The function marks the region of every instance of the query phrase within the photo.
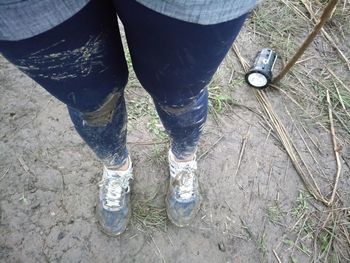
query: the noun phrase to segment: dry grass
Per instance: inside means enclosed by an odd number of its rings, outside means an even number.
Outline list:
[[[154,230],[160,230],[165,231],[167,226],[167,217],[166,212],[164,207],[159,205],[155,199],[155,196],[146,200],[141,200],[134,202],[133,207],[132,222],[136,227],[137,229],[146,234],[151,235]]]
[[[299,137],[307,151],[300,153],[270,104],[268,97],[263,93],[257,95],[269,118],[265,118],[274,128],[285,148],[291,157],[296,156],[294,164],[304,180],[306,187],[314,197],[299,196],[294,209],[291,213],[296,221],[273,251],[274,255],[288,253],[291,262],[298,262],[298,255],[302,254],[307,256],[312,262],[350,262],[350,211],[348,207],[344,207],[343,198],[348,192],[337,191],[337,186],[340,176],[350,176],[346,174],[341,174],[341,163],[342,148],[348,147],[350,140],[350,115],[349,104],[350,92],[348,84],[350,80],[350,70],[349,66],[350,48],[348,44],[350,37],[349,27],[350,23],[350,3],[346,0],[340,2],[334,12],[332,17],[326,24],[322,32],[277,88],[281,91],[286,100],[296,105],[291,112],[286,105],[286,115],[298,132]],[[327,1],[309,1],[280,0],[276,1],[266,1],[258,10],[254,11],[250,25],[250,31],[256,34],[264,45],[275,49],[281,57],[280,63],[284,64],[294,53],[306,35],[311,31],[322,11]],[[329,145],[329,152],[333,151],[337,160],[338,172],[336,176],[324,171],[325,166],[320,162],[325,156],[319,146]],[[317,135],[311,133],[317,129],[329,134],[330,141],[320,143],[317,139]],[[277,211],[275,206],[267,210],[268,218],[274,223]],[[315,198],[331,206],[327,207],[315,201]],[[244,58],[241,58],[241,64],[246,65]],[[286,238],[294,233],[294,239]],[[304,159],[311,160],[305,163]],[[297,168],[302,164],[302,169]],[[343,156],[344,161],[348,158]]]

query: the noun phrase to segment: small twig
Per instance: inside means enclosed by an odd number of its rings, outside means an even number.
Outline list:
[[[173,247],[175,247],[173,242],[168,233],[167,235],[166,235],[169,240],[169,241]]]
[[[285,168],[284,177],[284,183],[286,183],[286,178],[288,173],[290,162],[290,158],[288,155],[287,163]]]
[[[333,240],[335,237],[335,231],[337,218],[334,218],[334,216],[332,213],[333,219],[333,223],[332,232],[328,232],[328,231],[326,228],[325,230],[329,233],[331,238],[330,238],[326,252],[326,253],[325,257],[324,262],[329,262],[327,261],[330,250],[332,246]]]
[[[30,172],[29,168],[26,164],[22,158],[23,157],[19,157],[19,155],[17,158],[19,161],[22,167],[25,171],[25,172],[29,173]]]
[[[166,140],[162,141],[143,141],[145,142],[139,141],[134,141],[128,142],[128,144],[139,145],[150,145],[165,144],[169,142],[169,140]]]
[[[251,209],[250,208],[251,202],[253,198],[253,194],[256,192],[253,190],[255,185],[255,179],[253,179],[253,183],[252,181],[250,192],[248,205],[247,210]]]
[[[296,238],[293,245],[291,254],[295,253],[294,252],[295,247],[298,247],[298,244],[301,233],[303,231],[305,224],[308,219],[308,216],[306,216],[299,230]]]
[[[267,181],[267,183],[265,195],[266,199],[267,199],[269,191],[269,187],[271,179],[271,177],[273,170],[273,158],[270,163],[270,167],[268,176]]]
[[[130,237],[129,236],[129,240],[130,240],[138,236],[140,234],[135,234]]]
[[[234,69],[232,69],[231,72],[230,77],[228,83],[230,85],[233,77]]]
[[[232,47],[233,50],[240,62],[244,70],[247,71],[249,68],[249,63],[244,59],[240,53],[240,52],[236,44],[234,43]]]
[[[213,143],[207,150],[198,157],[198,161],[202,159],[205,155],[207,155],[209,151],[215,147],[224,137],[225,136],[221,136],[218,140]]]
[[[336,140],[334,124],[333,122],[332,107],[328,90],[326,90],[327,99],[328,105],[329,115],[331,134],[332,138],[333,148],[335,154],[337,167],[337,171],[335,181],[333,188],[331,197],[329,201],[328,202],[330,206],[334,201],[338,185],[341,172],[341,164],[339,151],[340,151],[339,147],[337,146],[337,142]]]
[[[233,212],[234,211],[229,204],[226,199],[224,200],[227,205],[228,206],[230,211]]]
[[[328,67],[326,67],[327,69],[336,80],[349,92],[350,92],[350,88],[348,87],[347,86],[332,70]]]
[[[350,129],[349,129],[347,124],[345,124],[341,117],[337,114],[337,112],[332,110],[332,111],[334,115],[340,123],[342,126],[348,133],[350,136]]]
[[[299,9],[293,4],[288,1],[282,0],[281,0],[283,3],[293,11],[300,17],[307,21],[309,21],[309,18]]]
[[[247,140],[248,140],[251,128],[251,125],[250,125],[245,136],[244,137],[242,141],[242,146],[240,152],[238,161],[236,170],[234,174],[234,178],[236,178],[237,175],[240,167],[241,163],[245,148]]]
[[[0,181],[5,177],[9,170],[10,170],[11,167],[12,166],[8,167],[1,177],[0,180]]]
[[[239,217],[242,225],[242,227],[247,233],[249,238],[251,238],[255,243],[257,240],[257,239],[254,234],[249,228],[248,226],[243,219],[244,218]]]
[[[283,263],[282,262],[278,256],[278,255],[274,249],[272,250],[274,254],[274,255],[279,263]]]
[[[348,243],[350,248],[350,240],[349,233],[347,231],[345,226],[343,225],[341,225],[342,231],[343,229],[343,234],[346,238],[346,239]]]
[[[348,166],[348,168],[350,168],[350,164],[348,162],[346,158],[345,159],[343,155],[342,158],[346,166]]]
[[[343,101],[342,97],[336,84],[334,83],[333,83],[335,87],[337,94],[339,98],[340,103],[342,106],[343,110],[346,110],[346,108]]]
[[[336,208],[328,210],[322,211],[320,212],[327,213],[335,211],[345,211],[349,210],[350,212],[350,207],[339,207],[341,208]]]
[[[311,141],[315,147],[318,151],[319,153],[323,153],[322,152],[319,147],[318,145],[311,136],[305,127],[302,123],[303,122],[299,121],[300,126],[302,127],[304,132],[308,135],[308,137]]]
[[[150,235],[151,239],[155,246],[159,254],[162,259],[163,262],[166,262],[161,252],[154,239],[152,235]]]

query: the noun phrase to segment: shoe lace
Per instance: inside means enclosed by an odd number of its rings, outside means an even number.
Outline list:
[[[133,179],[132,175],[132,171],[129,172],[120,176],[115,172],[111,173],[107,171],[106,171],[103,178],[99,183],[99,187],[103,187],[104,191],[104,206],[114,210],[119,210],[121,207],[122,197],[126,194],[130,192],[130,189],[129,180]]]

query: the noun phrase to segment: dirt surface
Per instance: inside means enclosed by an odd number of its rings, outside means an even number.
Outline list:
[[[39,86],[2,58],[0,58],[0,190],[0,262],[278,262],[277,257],[283,262],[308,262],[311,255],[286,241],[294,241],[300,237],[298,217],[293,213],[300,202],[300,196],[310,199],[288,157],[273,133],[261,125],[260,108],[253,91],[244,84],[242,68],[231,50],[213,80],[212,87],[219,87],[228,96],[235,99],[235,104],[210,116],[200,143],[199,156],[199,174],[204,200],[199,214],[191,227],[180,229],[167,222],[165,228],[147,229],[133,220],[125,233],[116,239],[102,234],[95,223],[94,210],[102,168],[101,164],[75,131],[64,105],[52,97]],[[129,110],[128,146],[135,166],[133,204],[150,198],[162,208],[168,175],[166,159],[167,146],[163,138],[152,133],[152,115],[135,114],[135,101],[145,100],[149,103],[145,93],[135,79],[131,79],[126,94]],[[311,137],[318,141],[321,153],[318,157],[320,166],[327,178],[319,182],[323,190],[329,191],[328,183],[332,182],[335,171],[335,164],[329,131],[314,126],[309,129]],[[284,98],[280,92],[269,90],[268,95],[286,127],[302,150],[302,154],[307,151],[284,107],[288,106],[291,112],[296,113],[296,106]],[[251,60],[260,46],[256,41],[259,37],[249,32],[247,25],[236,42],[244,55]],[[344,165],[340,189],[347,193],[350,186],[348,166]],[[340,198],[345,207],[350,205],[349,195]],[[313,243],[310,237],[301,235],[306,245]],[[275,206],[279,209],[275,215],[270,213]],[[240,166],[238,164],[241,151],[242,155]],[[306,154],[306,161],[312,158]]]

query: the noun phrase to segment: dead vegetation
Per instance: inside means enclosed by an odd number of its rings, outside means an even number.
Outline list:
[[[316,39],[313,46],[309,48],[283,81],[274,87],[278,89],[286,99],[295,104],[298,110],[292,113],[285,105],[285,110],[304,145],[307,150],[306,154],[300,151],[278,117],[269,101],[268,92],[257,92],[257,97],[264,109],[268,117],[264,119],[274,131],[291,158],[293,163],[309,192],[313,197],[306,200],[304,194],[300,194],[292,214],[295,218],[296,222],[272,251],[280,263],[277,250],[289,253],[291,262],[299,262],[295,254],[296,250],[304,254],[313,262],[348,262],[350,258],[350,241],[349,237],[350,215],[349,207],[344,206],[344,202],[349,194],[345,188],[337,192],[340,175],[349,178],[349,174],[343,174],[342,165],[348,165],[348,156],[342,154],[342,149],[348,148],[350,136],[349,129],[350,125],[349,102],[350,91],[348,86],[350,74],[349,60],[350,50],[348,45],[349,33],[349,27],[344,25],[350,25],[350,4],[346,1],[341,1],[335,9],[331,18]],[[303,38],[312,28],[316,23],[327,2],[302,0],[298,1],[278,0],[280,1],[268,1],[254,12],[251,27],[252,32],[260,35],[263,43],[267,46],[274,48],[281,56],[282,66],[289,59],[301,44]],[[323,153],[315,135],[310,136],[309,130],[321,130],[328,133],[330,140],[327,144],[334,152],[335,174],[327,173],[320,163]],[[267,209],[267,214],[271,222],[275,224],[281,213],[277,206]],[[297,234],[294,240],[285,239],[288,232]],[[246,63],[237,50],[237,54],[242,65],[246,67]],[[305,155],[311,156],[312,162],[305,162]],[[281,249],[283,243],[288,249]]]

